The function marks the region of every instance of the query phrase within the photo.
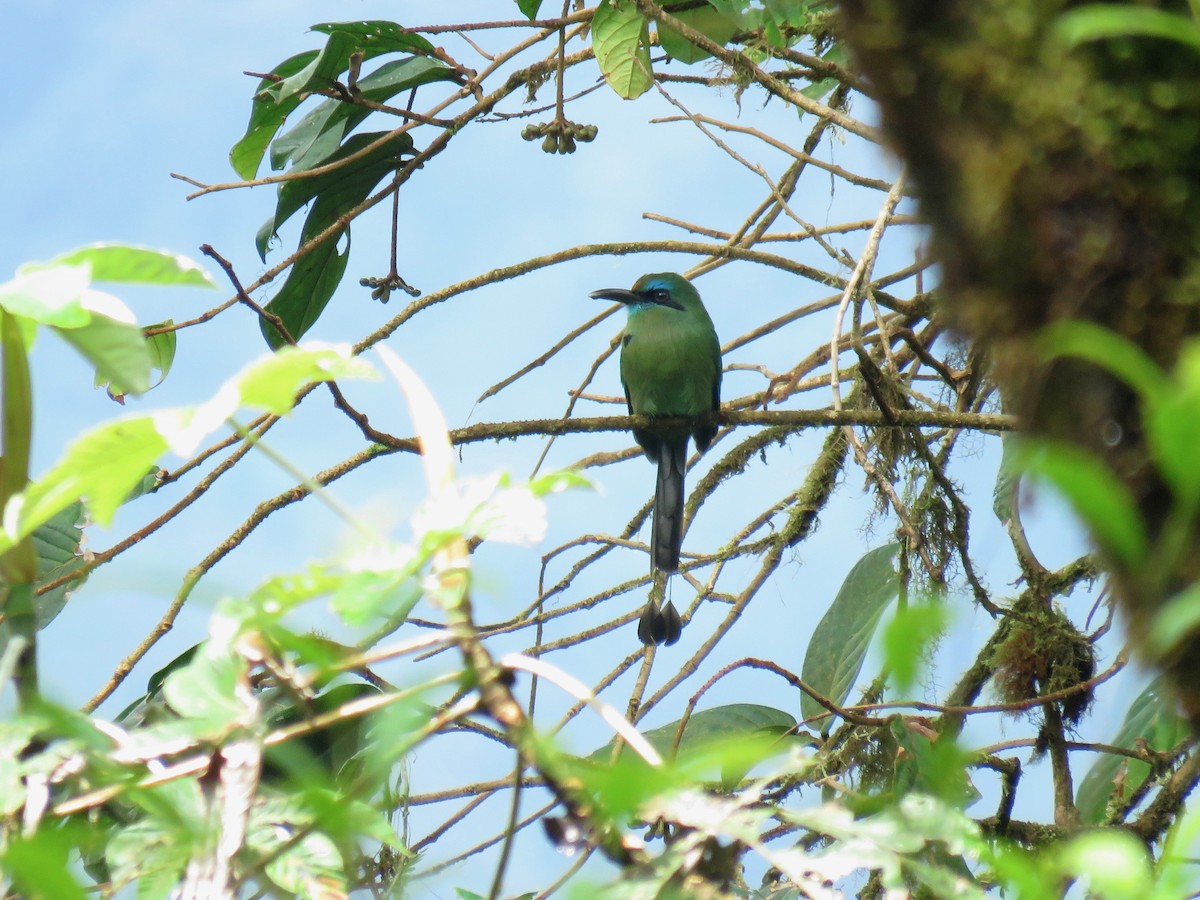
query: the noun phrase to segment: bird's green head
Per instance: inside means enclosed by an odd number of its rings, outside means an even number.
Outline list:
[[[613,300],[626,305],[631,316],[646,308],[664,307],[686,312],[704,310],[698,292],[685,278],[675,273],[652,273],[640,277],[630,290],[620,289],[605,289],[593,292],[589,296],[593,298]]]

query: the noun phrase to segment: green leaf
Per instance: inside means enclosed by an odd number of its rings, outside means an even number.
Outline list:
[[[1132,750],[1142,740],[1154,751],[1165,751],[1175,746],[1189,734],[1187,722],[1179,716],[1173,696],[1160,676],[1152,680],[1129,706],[1122,724],[1110,744]],[[1078,787],[1075,801],[1083,822],[1090,825],[1100,824],[1105,820],[1108,801],[1118,789],[1118,775],[1123,769],[1125,774],[1120,781],[1120,796],[1127,797],[1141,785],[1149,774],[1151,768],[1146,762],[1109,754],[1100,754]]]
[[[1042,441],[1036,444],[1024,444],[1019,455],[1019,460],[1026,472],[1050,482],[1069,502],[1101,546],[1130,568],[1137,568],[1147,557],[1149,542],[1137,507],[1128,490],[1102,462],[1088,452],[1063,443]]]
[[[306,239],[318,233],[370,194],[372,188],[388,173],[396,169],[399,155],[412,149],[413,142],[411,136],[404,134],[385,142],[360,160],[325,173],[285,182],[280,186],[275,213],[260,228],[256,237],[256,247],[264,263],[270,239],[295,212],[316,198],[316,203],[310,213],[304,229]],[[332,165],[358,152],[389,134],[385,132],[371,132],[353,136],[326,158],[319,160],[318,166]],[[328,243],[337,243],[332,237]]]
[[[199,264],[186,256],[145,247],[111,243],[100,243],[73,250],[47,262],[24,265],[20,271],[36,271],[62,266],[90,266],[91,281],[164,286],[187,286],[216,288],[214,281]]]
[[[1151,37],[1180,43],[1200,51],[1200,24],[1195,19],[1158,9],[1122,4],[1093,4],[1069,10],[1061,16],[1055,26],[1056,36],[1071,48],[1087,42],[1111,38],[1132,37]]]
[[[1020,479],[1020,468],[1016,463],[1015,440],[1008,432],[1001,436],[1002,455],[993,490],[993,511],[1000,522],[1007,525],[1013,514],[1013,506]]]
[[[605,79],[618,95],[626,99],[634,99],[649,90],[653,83],[651,71],[647,22],[630,0],[602,0],[595,13],[592,22],[592,38],[594,54]]]
[[[239,177],[248,180],[254,178],[269,143],[288,116],[301,103],[301,98],[294,95],[282,101],[268,91],[277,83],[274,79],[264,78],[259,82],[253,99],[250,119],[244,134],[231,149],[229,156],[231,165]],[[318,56],[318,51],[312,50],[291,57],[272,70],[269,74],[283,78],[291,76],[308,66]]]
[[[33,900],[85,900],[88,896],[72,874],[71,851],[85,840],[76,827],[57,828],[43,827],[29,835],[13,834],[0,849],[0,869],[6,878],[6,891],[10,885],[17,895]]]
[[[94,367],[98,383],[111,385],[111,392],[115,394],[141,394],[149,390],[152,365],[151,353],[141,328],[135,325],[100,315],[92,315],[91,321],[82,327],[55,329],[63,339],[76,348]]]
[[[1104,898],[1132,898],[1149,896],[1155,880],[1146,846],[1132,833],[1115,829],[1108,829],[1076,835],[1056,850],[1059,871],[1064,875],[1086,880],[1089,896]]]
[[[265,357],[247,367],[233,381],[237,388],[241,403],[279,415],[288,412],[294,403],[297,392],[310,383],[343,378],[367,379],[376,377],[375,371],[363,360],[352,355],[348,347],[336,347],[313,344],[308,346],[283,348],[279,353]]]
[[[360,20],[357,21],[322,23],[311,26],[311,31],[327,34],[339,32],[352,36],[356,42],[357,49],[368,59],[381,54],[395,52],[408,52],[420,54],[429,54],[435,52],[435,47],[428,39],[417,33],[408,31],[402,26],[394,22],[385,20]]]
[[[85,561],[81,553],[83,508],[81,503],[75,502],[32,531],[32,539],[37,560],[38,576],[34,586],[38,590],[53,581],[80,568]],[[83,585],[81,579],[60,586],[35,598],[35,610],[38,629],[44,628],[55,618],[65,605],[69,595]]]
[[[147,350],[149,354],[151,368],[160,372],[160,377],[154,386],[163,383],[172,366],[177,347],[177,331],[171,330],[154,334],[146,338]],[[168,319],[147,327],[146,331],[161,327],[170,326],[174,324],[172,319]]]
[[[899,581],[893,565],[900,545],[892,543],[867,552],[851,569],[830,607],[817,625],[809,644],[802,671],[802,677],[806,683],[835,704],[843,704],[860,672],[868,648],[884,610],[898,594]],[[820,717],[828,711],[805,693],[800,700],[804,718]]]
[[[303,117],[297,125],[275,140],[271,146],[271,166],[278,171],[291,159],[293,172],[314,167],[335,152],[346,136],[371,113],[371,109],[334,99],[324,101]],[[423,56],[414,56],[388,62],[357,82],[362,98],[377,103],[383,103],[396,94],[427,83],[456,79],[455,72],[439,60]]]
[[[896,616],[886,625],[883,634],[883,649],[885,661],[896,689],[902,692],[909,690],[916,681],[921,665],[933,643],[942,635],[948,624],[950,616],[947,607],[934,601],[909,606],[897,612]]]
[[[337,248],[338,237],[332,237],[295,262],[282,288],[265,308],[279,319],[292,339],[297,340],[311,328],[324,310],[342,280],[348,261],[349,247],[342,253]],[[271,321],[262,318],[259,328],[271,349],[283,348],[288,343]],[[306,242],[307,231],[302,235],[301,243]]]
[[[90,322],[93,314],[83,303],[90,290],[90,269],[86,266],[58,266],[50,268],[31,266],[22,268],[15,279],[0,286],[0,307],[15,315],[37,323],[66,329],[82,327]]]
[[[92,517],[102,525],[107,525],[117,509],[142,479],[145,473],[167,449],[167,443],[150,415],[119,420],[91,429],[73,441],[63,457],[45,474],[30,484],[22,496],[13,499],[18,508],[5,510],[5,537],[17,541],[82,498],[87,500],[87,507]]]
[[[406,134],[385,143],[363,160],[317,177],[286,183],[281,191],[276,214],[260,231],[257,243],[261,254],[265,254],[266,242],[278,226],[297,209],[315,195],[316,199],[307,216],[300,240],[301,246],[338,222],[354,207],[363,202],[383,177],[397,168],[399,153],[411,146],[411,138]],[[341,235],[349,236],[348,224],[294,263],[284,284],[264,309],[279,318],[292,339],[299,340],[318,319],[341,281],[348,261],[349,248],[339,253],[338,242]],[[371,133],[352,137],[334,156],[341,159],[387,133]],[[269,346],[277,350],[287,343],[271,321],[261,319],[260,328]]]
[[[1038,337],[1038,343],[1044,358],[1051,359],[1061,356],[1071,356],[1088,361],[1111,372],[1139,393],[1144,402],[1154,402],[1168,389],[1168,382],[1164,373],[1138,346],[1115,332],[1089,322],[1070,319],[1044,327]]]
[[[542,1],[543,0],[517,0],[517,5],[522,14],[526,16],[528,19],[533,20],[537,17]]]
[[[755,704],[739,703],[698,711],[690,715],[677,749],[679,753],[691,751],[715,741],[761,733],[779,734],[797,727],[796,719],[786,712],[770,707]],[[677,751],[675,746],[680,720],[643,733],[649,743],[665,758],[673,757]],[[589,759],[607,761],[611,756],[615,742],[611,741],[589,755]],[[630,752],[627,747],[623,752]]]
[[[228,727],[242,722],[247,714],[247,703],[239,694],[246,680],[246,664],[245,660],[214,648],[206,648],[194,656],[186,665],[172,672],[164,681],[162,687],[163,696],[172,710],[184,719],[194,720],[201,731],[195,735],[201,737],[220,732]]]
[[[151,886],[161,886],[166,891],[158,896],[168,895],[183,875],[191,853],[191,836],[184,827],[169,827],[168,823],[156,816],[147,816],[118,831],[109,841],[105,853],[105,859],[111,871],[115,890],[137,881],[139,898]]]
[[[680,11],[672,14],[675,19],[703,34],[719,45],[725,45],[738,29],[737,23],[711,6],[704,6]],[[682,63],[691,64],[708,58],[712,55],[692,43],[671,27],[660,22],[657,26],[660,45],[668,55]]]

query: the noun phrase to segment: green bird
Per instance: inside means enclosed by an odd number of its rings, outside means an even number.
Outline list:
[[[653,567],[667,574],[678,572],[684,507],[684,482],[689,436],[694,439],[698,452],[708,449],[718,430],[711,418],[702,421],[698,418],[719,408],[722,369],[720,345],[713,323],[696,289],[682,276],[670,272],[644,275],[629,289],[604,289],[589,294],[592,298],[618,301],[626,306],[628,318],[622,342],[620,373],[629,413],[654,417],[693,417],[690,423],[633,430],[634,438],[658,470],[652,521],[651,554]],[[673,643],[678,639],[681,627],[678,615],[670,601],[661,612],[652,598],[643,613],[638,632],[643,644]]]

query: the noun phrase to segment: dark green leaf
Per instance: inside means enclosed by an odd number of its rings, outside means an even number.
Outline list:
[[[682,10],[673,14],[674,18],[700,32],[720,46],[726,44],[738,29],[738,23],[710,6],[703,6],[692,9]],[[695,45],[670,27],[659,23],[658,32],[660,47],[674,59],[687,65],[709,58],[711,54]]]
[[[387,141],[361,159],[328,172],[283,183],[280,187],[275,214],[262,225],[256,238],[256,244],[260,257],[265,261],[268,243],[279,227],[298,210],[316,198],[317,202],[311,210],[305,226],[305,239],[320,232],[344,213],[367,197],[383,176],[397,167],[399,155],[412,148],[412,138],[406,134]],[[385,136],[386,131],[353,135],[338,149],[317,164],[321,166],[334,164],[362,150]]]
[[[1174,746],[1188,734],[1186,722],[1177,714],[1175,702],[1160,676],[1150,682],[1129,707],[1122,725],[1110,743],[1116,746],[1133,749],[1141,739],[1153,750],[1164,751]],[[1077,789],[1076,804],[1083,822],[1092,825],[1103,823],[1109,799],[1117,789],[1118,773],[1124,768],[1125,775],[1120,784],[1121,796],[1127,797],[1143,783],[1150,770],[1149,765],[1142,761],[1109,754],[1100,754]]]
[[[35,529],[32,536],[38,567],[38,578],[34,585],[36,589],[75,571],[85,562],[81,554],[83,507],[81,502],[75,502]],[[44,628],[64,607],[70,593],[82,585],[81,579],[66,583],[46,593],[40,594],[35,601],[38,629]]]
[[[652,80],[648,40],[648,23],[631,1],[618,6],[611,0],[602,0],[595,13],[592,22],[592,40],[595,57],[606,80],[618,95],[626,99],[634,99],[650,89]]]
[[[280,101],[268,91],[276,82],[271,79],[264,79],[259,82],[253,99],[250,119],[244,134],[232,148],[229,155],[231,164],[236,173],[243,179],[253,179],[270,142],[287,117],[301,103],[301,97],[291,96],[285,101]],[[291,76],[308,66],[318,56],[318,51],[312,50],[293,56],[276,67],[270,74],[284,78]]]
[[[277,170],[282,169],[288,161],[292,161],[292,171],[300,171],[317,165],[336,150],[345,135],[349,133],[371,113],[368,108],[329,98],[304,116],[297,125],[274,141],[271,147],[271,166]],[[382,104],[397,93],[431,82],[456,79],[454,71],[436,59],[424,56],[414,56],[387,62],[357,82],[362,98]]]
[[[362,202],[385,175],[397,167],[399,152],[411,146],[411,138],[403,135],[390,141],[358,162],[314,178],[288,182],[280,193],[276,216],[260,230],[260,253],[265,250],[264,233],[268,235],[284,220],[316,194],[316,199],[306,219],[300,240],[301,246],[334,224],[351,209]],[[333,235],[296,262],[280,290],[266,306],[267,311],[279,317],[292,339],[299,340],[317,320],[340,283],[348,261],[348,249],[338,252],[338,235]],[[334,156],[340,159],[380,138],[380,133],[353,136]],[[260,327],[269,346],[276,350],[287,343],[272,323],[263,318]],[[348,226],[340,232],[349,236]]]
[[[857,679],[869,645],[884,611],[897,595],[899,582],[893,565],[900,545],[893,543],[867,552],[851,569],[830,607],[818,624],[810,641],[803,665],[802,676],[806,683],[835,704],[843,703]],[[801,699],[802,714],[806,719],[822,715],[827,710],[805,693]]]
[[[522,14],[532,21],[537,17],[541,4],[542,0],[517,0],[518,7]]]
[[[389,52],[408,52],[422,54],[433,53],[435,49],[432,43],[421,35],[407,30],[395,22],[383,20],[362,20],[358,21],[321,23],[312,26],[311,30],[318,33],[331,34],[341,32],[353,36],[358,49],[367,58]]]

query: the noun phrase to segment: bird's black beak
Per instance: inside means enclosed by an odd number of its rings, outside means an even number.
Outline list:
[[[613,288],[611,289],[603,289],[595,291],[589,294],[589,298],[598,299],[610,300],[626,304],[639,303],[645,303],[646,299],[630,290]]]
[[[667,291],[651,291],[643,293],[625,289],[610,288],[598,290],[590,293],[589,298],[616,301],[627,305],[636,304],[648,304],[657,305],[679,310],[684,310],[683,306],[673,299]]]

